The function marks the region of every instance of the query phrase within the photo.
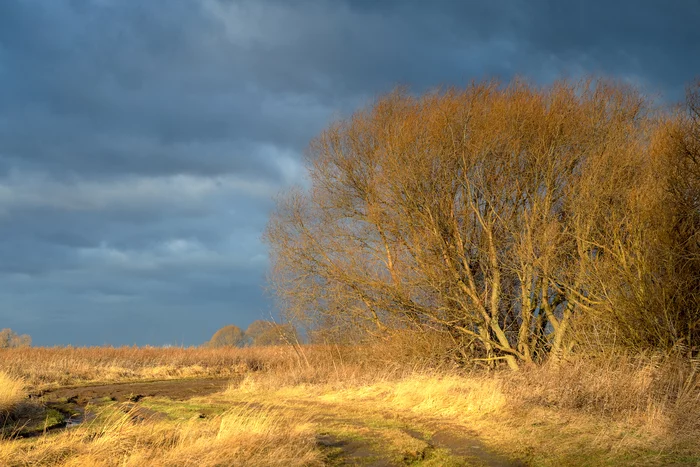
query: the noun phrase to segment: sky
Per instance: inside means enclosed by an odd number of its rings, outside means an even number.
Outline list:
[[[664,103],[682,99],[685,84],[700,74],[700,1],[694,0],[653,1],[639,0],[492,0],[401,1],[383,0],[1,0],[0,5],[0,327],[31,335],[35,345],[199,345],[225,324],[241,325],[276,314],[274,302],[264,288],[269,258],[261,237],[276,195],[291,186],[306,183],[302,156],[310,140],[332,121],[348,115],[400,84],[418,93],[440,86],[463,86],[474,80],[497,78],[506,81],[517,75],[543,85],[562,77],[576,79],[597,73],[634,84]]]

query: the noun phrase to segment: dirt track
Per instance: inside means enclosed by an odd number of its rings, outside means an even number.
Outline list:
[[[65,387],[44,391],[38,395],[45,401],[65,400],[80,405],[84,405],[90,402],[109,400],[122,402],[129,401],[137,401],[144,397],[166,397],[173,400],[185,400],[193,397],[211,394],[226,389],[230,383],[230,378],[204,378],[200,379],[169,380],[146,382],[117,383],[85,386]]]
[[[320,426],[332,429],[340,427],[347,432],[349,428],[362,436],[344,436],[321,431],[317,437],[319,447],[334,453],[328,460],[328,465],[334,466],[357,465],[388,466],[409,464],[430,457],[432,450],[443,449],[464,462],[450,465],[479,465],[493,467],[516,467],[525,465],[491,452],[480,442],[475,434],[465,431],[464,427],[452,426],[439,419],[407,419],[407,426],[389,428],[376,425],[378,419],[371,420],[340,405],[319,403],[314,400],[286,400],[283,409],[299,411],[300,416],[311,411],[316,414],[311,419]],[[71,425],[71,420],[83,421],[87,403],[99,404],[112,401],[120,402],[119,407],[124,411],[133,415],[135,420],[146,421],[167,419],[164,414],[143,406],[138,401],[148,397],[162,397],[177,401],[187,400],[193,397],[209,395],[226,389],[233,380],[229,378],[207,378],[203,379],[168,380],[145,382],[117,383],[57,388],[33,395],[40,398],[43,403],[66,414],[67,421],[57,425],[51,429],[65,428]],[[379,441],[387,430],[413,438],[418,444],[417,452],[408,452],[401,463],[393,462]],[[423,433],[411,427],[413,423],[424,427],[430,434]],[[42,433],[29,431],[23,436],[35,436]],[[247,407],[255,406],[255,402],[244,402]]]

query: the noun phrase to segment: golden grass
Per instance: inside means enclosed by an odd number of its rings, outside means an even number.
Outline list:
[[[204,377],[226,377],[253,371],[290,368],[298,364],[298,356],[285,347],[233,348],[196,348],[120,347],[52,347],[24,348],[0,349],[0,370],[21,376],[33,389],[48,386],[61,386],[94,382],[107,382]]]
[[[37,384],[50,385],[64,381],[77,382],[206,375],[240,375],[226,392],[208,398],[227,411],[212,418],[157,421],[139,424],[116,412],[91,424],[34,440],[0,440],[0,464],[79,465],[321,465],[324,454],[315,446],[314,437],[333,414],[359,424],[394,416],[430,431],[444,425],[474,433],[491,448],[534,465],[695,465],[700,463],[700,382],[698,362],[684,358],[618,355],[574,358],[555,364],[525,368],[521,372],[437,369],[424,362],[411,365],[390,365],[375,356],[384,355],[379,348],[347,348],[312,346],[296,351],[285,347],[250,349],[99,349],[26,349],[0,354],[0,368],[7,368]],[[380,439],[399,439],[400,429]]]
[[[615,420],[607,417],[591,416],[569,409],[554,409],[533,405],[523,405],[516,394],[509,392],[499,376],[485,377],[463,376],[416,376],[397,381],[380,383],[368,387],[352,388],[321,394],[320,401],[355,405],[359,407],[383,407],[392,411],[413,413],[417,417],[456,423],[476,433],[495,450],[542,465],[582,465],[586,457],[594,458],[593,465],[618,465],[620,458],[648,449],[663,440],[664,448],[670,451],[674,447],[668,443],[668,431],[657,431],[653,424],[638,426],[637,420],[630,418]],[[630,439],[622,440],[623,433],[634,434]]]
[[[11,376],[4,372],[0,371],[0,421],[4,420],[9,415],[26,399],[25,384],[21,378]]]
[[[256,372],[271,373],[291,384],[327,382],[329,378],[339,380],[368,381],[376,378],[377,370],[381,370],[382,375],[406,374],[426,365],[435,366],[430,358],[416,366],[417,357],[410,356],[401,360],[394,349],[381,346],[357,346],[307,345],[295,350],[290,346],[276,346],[243,348],[227,347],[216,348],[196,347],[181,348],[135,347],[35,347],[0,349],[0,370],[23,378],[29,387],[34,389],[47,387],[73,385],[100,382],[113,382],[210,377],[230,377]]]
[[[264,408],[234,407],[223,414],[208,420],[193,419],[182,423],[163,421],[135,422],[131,414],[108,409],[102,419],[53,435],[44,436],[36,440],[7,440],[0,442],[0,465],[4,465],[129,466],[180,466],[240,465],[305,466],[322,465],[320,454],[316,448],[311,425],[297,414],[293,418],[284,413]]]
[[[700,463],[700,381],[697,361],[679,358],[617,355],[613,357],[578,358],[556,364],[527,368],[517,373],[509,371],[453,373],[422,371],[404,374],[375,372],[373,381],[353,377],[355,369],[350,367],[346,378],[329,375],[326,383],[307,383],[297,374],[291,381],[288,374],[251,374],[240,384],[228,388],[227,397],[261,398],[266,397],[275,400],[305,400],[323,404],[346,406],[358,413],[383,410],[446,423],[455,423],[475,432],[494,449],[537,465],[665,465],[669,463],[695,465]],[[317,371],[310,369],[318,380]]]

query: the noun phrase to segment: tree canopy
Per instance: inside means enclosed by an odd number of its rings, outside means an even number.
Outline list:
[[[698,261],[699,137],[697,93],[690,92],[686,112],[661,112],[633,87],[601,80],[576,83],[561,81],[541,88],[518,80],[506,86],[490,82],[414,96],[399,90],[383,97],[347,119],[333,123],[311,143],[308,158],[310,190],[294,189],[281,198],[265,232],[272,256],[272,284],[288,317],[313,325],[337,323],[380,336],[410,330],[432,329],[450,336],[458,348],[471,349],[475,357],[506,360],[512,368],[566,354],[584,341],[615,345],[698,348]]]
[[[242,330],[238,326],[232,325],[227,325],[216,331],[210,340],[207,345],[211,347],[224,347],[228,346],[233,347],[242,347],[245,343],[245,336]]]

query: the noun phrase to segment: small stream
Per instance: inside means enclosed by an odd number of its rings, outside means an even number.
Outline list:
[[[74,412],[65,420],[65,424],[64,428],[68,429],[76,427],[82,424],[95,418],[95,414],[88,412],[86,414],[85,408],[76,406]]]

